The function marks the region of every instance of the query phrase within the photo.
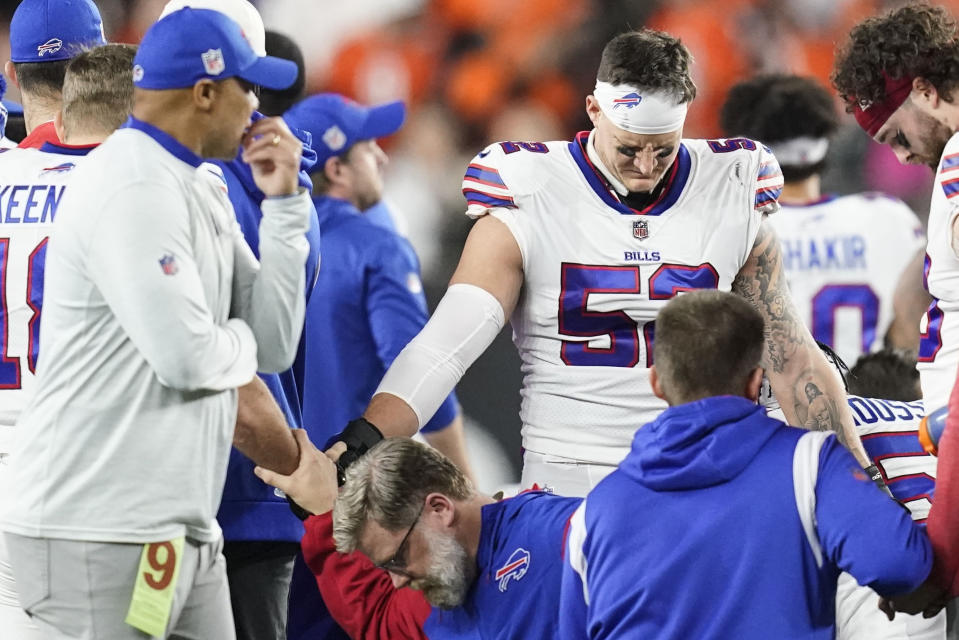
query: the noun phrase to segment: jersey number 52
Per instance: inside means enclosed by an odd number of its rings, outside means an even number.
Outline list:
[[[646,368],[653,364],[654,321],[650,320],[641,324],[622,311],[590,311],[588,307],[590,294],[644,294],[639,266],[606,266],[563,263],[561,267],[561,291],[559,303],[559,333],[565,336],[593,339],[608,336],[609,347],[591,347],[586,340],[563,340],[561,350],[561,357],[564,363],[571,366],[602,366],[633,367],[641,360],[640,336],[641,332]],[[648,279],[646,291],[650,300],[667,300],[683,291],[718,288],[719,276],[713,265],[705,263],[697,266],[662,264]]]

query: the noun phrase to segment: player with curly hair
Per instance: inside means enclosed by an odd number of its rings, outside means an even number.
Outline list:
[[[922,323],[918,360],[924,403],[928,414],[951,403],[957,410],[949,412],[953,422],[959,419],[959,396],[953,391],[959,366],[959,179],[959,75],[959,34],[955,20],[945,9],[917,3],[863,21],[852,29],[848,40],[837,54],[832,81],[861,127],[878,142],[889,145],[902,163],[929,165],[937,172],[930,207],[927,248],[924,268],[926,288],[934,298]],[[938,558],[929,584],[911,597],[897,598],[885,608],[908,612],[931,611],[942,605],[948,594],[959,594],[959,460],[958,427],[947,426],[946,433],[940,442],[935,504],[928,520],[928,531]]]

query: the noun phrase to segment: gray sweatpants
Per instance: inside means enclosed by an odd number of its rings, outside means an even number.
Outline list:
[[[45,640],[143,640],[150,637],[125,623],[143,546],[135,544],[104,543],[28,537],[4,533],[22,606],[38,625]],[[221,539],[214,543],[199,543],[187,540],[184,547],[166,638],[178,640],[235,640]]]

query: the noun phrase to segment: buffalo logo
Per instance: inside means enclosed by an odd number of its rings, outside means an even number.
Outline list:
[[[518,581],[524,577],[528,570],[530,563],[530,553],[524,549],[519,548],[511,554],[511,555],[504,565],[495,572],[495,579],[499,581],[499,591],[505,592],[511,579]]]
[[[633,237],[641,240],[648,238],[649,235],[648,222],[642,218],[638,220],[634,220],[632,224],[632,229]]]
[[[634,92],[633,93],[629,93],[619,98],[613,99],[613,108],[614,110],[622,107],[628,110],[633,108],[640,104],[642,97]]]
[[[175,275],[178,271],[178,266],[176,262],[174,254],[166,254],[159,259],[159,263],[164,274],[167,275]]]
[[[208,75],[219,75],[224,72],[226,66],[221,48],[216,49],[210,49],[200,55],[205,70]]]
[[[41,170],[41,175],[52,173],[65,173],[71,171],[76,165],[72,162],[67,162],[51,167],[45,168]]]
[[[46,54],[53,54],[61,50],[63,43],[61,39],[57,38],[52,38],[37,47],[38,57],[42,57]]]

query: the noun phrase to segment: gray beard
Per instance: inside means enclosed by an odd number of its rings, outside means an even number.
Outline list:
[[[425,533],[432,560],[426,578],[414,581],[411,586],[421,591],[429,603],[441,609],[452,609],[461,606],[477,574],[474,562],[470,560],[465,550],[452,535],[434,532],[427,529]]]

